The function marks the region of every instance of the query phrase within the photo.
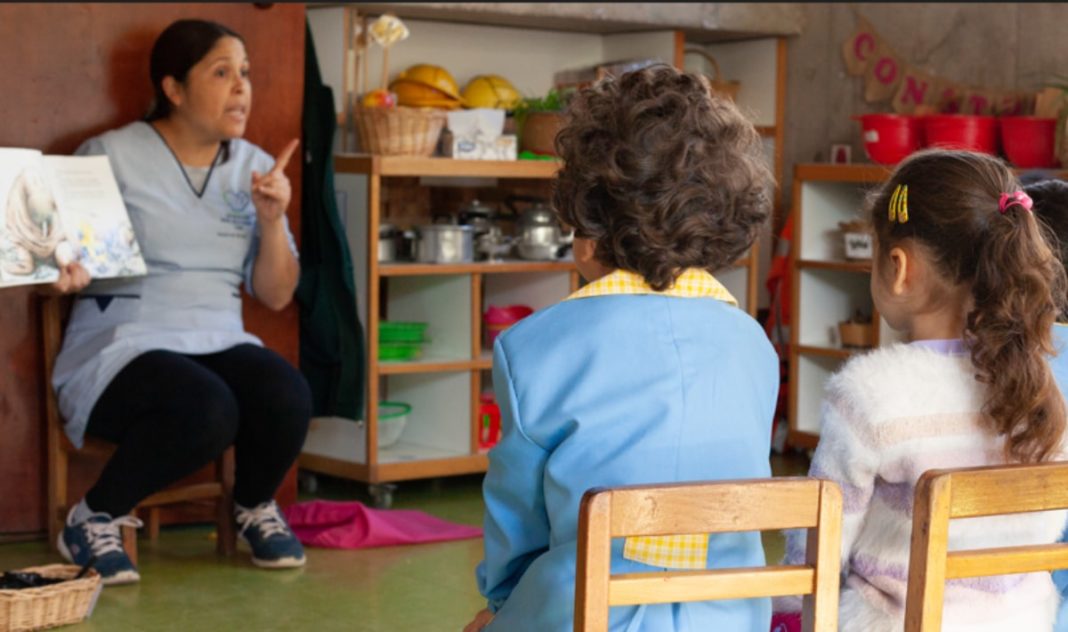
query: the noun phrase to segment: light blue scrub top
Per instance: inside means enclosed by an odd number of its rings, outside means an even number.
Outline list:
[[[568,300],[533,314],[498,337],[494,347],[493,383],[502,418],[502,441],[489,452],[490,465],[483,486],[485,505],[484,559],[475,571],[479,588],[496,614],[488,632],[571,632],[573,617],[577,526],[581,496],[591,487],[644,483],[769,477],[770,430],[780,381],[778,359],[762,328],[743,311],[715,299],[640,295],[615,295]],[[771,616],[769,599],[757,599],[612,608],[610,630],[768,632]],[[765,558],[759,533],[713,535],[709,540],[708,568],[764,566]],[[622,558],[623,540],[613,545],[613,572],[642,572],[655,568]]]
[[[244,343],[262,345],[262,341],[244,330],[241,311],[241,283],[251,293],[251,273],[260,242],[255,210],[251,200],[251,171],[268,172],[275,160],[255,145],[240,139],[230,140],[228,161],[215,165],[208,176],[202,196],[198,196],[185,177],[180,162],[150,124],[139,121],[88,140],[75,152],[80,155],[108,155],[147,266],[147,276],[93,281],[76,299],[52,378],[68,437],[80,448],[89,415],[102,392],[121,369],[138,356],[151,350],[167,350],[187,354],[213,353]],[[292,253],[298,253],[287,223],[286,232]]]

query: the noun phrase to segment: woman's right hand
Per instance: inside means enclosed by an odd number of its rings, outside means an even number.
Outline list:
[[[91,277],[88,271],[77,261],[73,261],[59,268],[59,277],[56,281],[49,285],[43,286],[39,286],[39,293],[46,295],[55,296],[74,293],[78,292],[85,288],[91,281]]]

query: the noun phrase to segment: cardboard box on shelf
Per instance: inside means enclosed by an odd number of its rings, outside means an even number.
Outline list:
[[[517,136],[503,134],[506,113],[502,110],[490,109],[474,109],[447,113],[448,127],[451,139],[444,143],[443,152],[448,156],[456,159],[475,160],[517,160]]]

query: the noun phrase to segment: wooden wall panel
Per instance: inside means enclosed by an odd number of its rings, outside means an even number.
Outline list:
[[[275,155],[291,137],[300,137],[303,82],[305,8],[297,4],[170,4],[0,4],[0,146],[30,147],[57,154],[70,153],[86,138],[143,116],[152,98],[148,72],[148,52],[157,34],[174,19],[195,17],[219,21],[243,35],[249,52],[253,87],[253,106],[246,138]],[[44,473],[43,396],[46,383],[41,368],[38,311],[32,290],[16,288],[0,291],[0,533],[41,531],[44,527]],[[292,305],[280,314],[271,312],[245,298],[246,327],[295,364],[298,360],[298,312]],[[300,160],[293,160],[286,171],[294,187],[288,220],[299,239]],[[279,495],[281,502],[291,502],[296,496],[294,469]]]

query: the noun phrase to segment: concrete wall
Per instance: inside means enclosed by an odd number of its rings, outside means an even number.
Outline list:
[[[789,38],[785,152],[788,195],[795,163],[827,161],[831,143],[851,143],[854,162],[865,161],[858,123],[850,119],[850,115],[891,111],[889,101],[869,104],[863,100],[863,78],[847,75],[841,52],[842,43],[856,27],[856,13],[865,16],[902,59],[962,83],[1000,88],[1037,89],[1056,72],[1068,73],[1068,5],[1049,3],[1021,4],[995,3],[988,4],[804,3],[805,25],[800,36]]]

